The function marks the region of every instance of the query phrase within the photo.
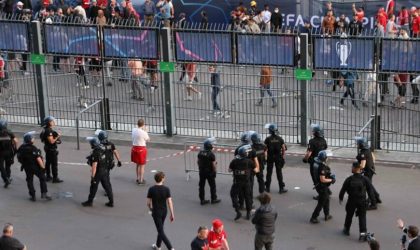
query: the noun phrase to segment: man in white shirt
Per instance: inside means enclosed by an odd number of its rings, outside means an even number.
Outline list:
[[[144,174],[144,170],[146,162],[147,157],[147,153],[146,142],[150,140],[149,136],[147,132],[147,128],[145,127],[145,123],[143,119],[139,119],[137,123],[138,127],[137,128],[133,128],[132,133],[132,145],[133,145],[131,153],[131,161],[136,164],[136,173],[137,177],[136,182],[139,185],[145,185]]]
[[[262,16],[264,32],[266,33],[270,33],[271,25],[271,16],[272,14],[269,9],[269,6],[266,4],[264,7],[264,11],[262,11]]]

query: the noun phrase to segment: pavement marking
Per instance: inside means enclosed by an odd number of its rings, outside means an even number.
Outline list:
[[[298,187],[294,187],[295,190],[300,190],[302,188]]]
[[[156,170],[151,170],[150,172],[152,173],[156,173],[158,171]]]

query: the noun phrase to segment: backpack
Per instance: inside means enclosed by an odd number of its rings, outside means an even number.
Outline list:
[[[349,196],[356,197],[365,197],[366,193],[366,185],[362,176],[357,177],[353,175],[350,181]]]

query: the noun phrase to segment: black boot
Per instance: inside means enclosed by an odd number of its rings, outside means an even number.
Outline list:
[[[110,201],[105,204],[107,207],[114,207],[114,203]]]
[[[44,199],[48,201],[52,200],[51,196],[50,196],[46,193],[42,193],[41,195],[41,199]]]
[[[283,194],[289,191],[283,187],[279,189],[279,194]]]
[[[347,236],[351,235],[350,234],[350,233],[349,229],[344,228],[342,231],[343,234]]]
[[[81,202],[82,206],[87,207],[91,207],[93,204],[93,202],[88,200],[86,201],[82,203]]]
[[[246,220],[250,220],[251,215],[251,211],[247,211],[246,218]]]
[[[236,212],[236,217],[233,219],[236,221],[242,217],[242,215],[240,211],[239,210],[235,210]]]

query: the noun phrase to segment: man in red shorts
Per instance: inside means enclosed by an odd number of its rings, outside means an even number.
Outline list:
[[[212,223],[212,229],[208,234],[208,236],[209,250],[229,250],[229,246],[227,240],[227,235],[223,228],[223,222],[219,219],[215,219]]]
[[[136,172],[137,176],[136,183],[139,185],[145,185],[144,174],[144,170],[146,162],[147,154],[146,142],[150,140],[145,123],[143,119],[139,119],[137,124],[138,126],[137,128],[133,128],[132,133],[132,145],[133,145],[131,153],[131,161],[136,164]]]

